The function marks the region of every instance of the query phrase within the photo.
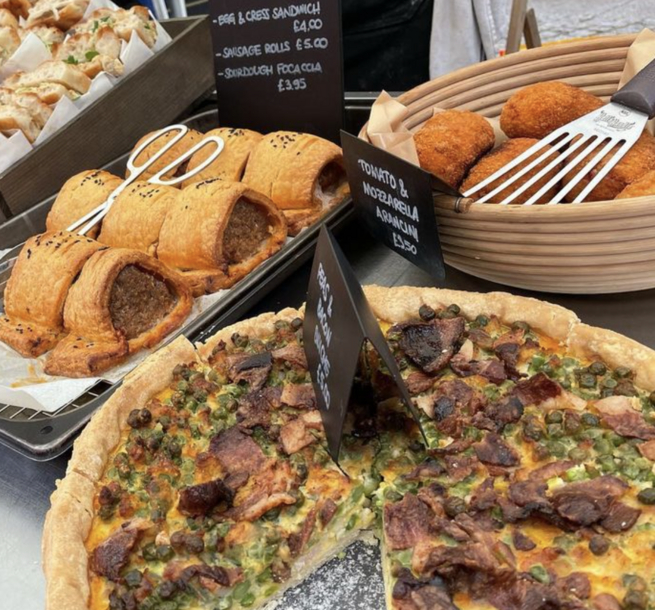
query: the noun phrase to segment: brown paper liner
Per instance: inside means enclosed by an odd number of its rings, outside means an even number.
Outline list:
[[[645,28],[639,34],[629,48],[624,68],[619,83],[618,88],[622,87],[649,63],[655,58],[655,33],[649,29]],[[655,119],[649,121],[646,128],[651,134],[655,135]]]

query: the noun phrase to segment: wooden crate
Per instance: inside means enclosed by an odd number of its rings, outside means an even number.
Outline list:
[[[469,274],[506,285],[545,292],[577,294],[614,293],[655,288],[655,196],[642,198],[551,206],[507,206],[474,203],[461,209],[442,201],[436,205],[441,241],[448,264]],[[559,44],[521,52],[468,67],[423,84],[397,98],[410,109],[404,125],[413,132],[432,116],[434,106],[474,111],[488,117],[498,117],[503,105],[514,92],[530,84],[551,80],[560,80],[582,88],[606,100],[616,91],[627,53],[635,35],[625,35]],[[365,127],[359,135],[366,139]]]
[[[171,124],[185,109],[214,86],[214,69],[208,17],[169,20],[162,23],[173,41],[49,139],[0,175],[0,223],[28,209],[57,191],[69,177],[83,170],[99,167],[130,149],[144,133]]]

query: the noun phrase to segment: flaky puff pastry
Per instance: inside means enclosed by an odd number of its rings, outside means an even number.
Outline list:
[[[231,286],[262,262],[281,248],[287,236],[287,227],[284,217],[271,200],[241,183],[223,181],[215,179],[185,187],[166,217],[160,234],[157,255],[163,263],[181,272],[196,296]]]
[[[62,187],[46,219],[46,230],[51,231],[63,231],[86,214],[104,202],[118,186],[122,183],[122,179],[102,170],[88,170],[72,176]],[[95,226],[88,232],[88,236],[94,238],[98,235],[99,226]]]
[[[253,189],[269,197],[286,215],[289,210],[301,211],[289,216],[311,215],[313,211],[320,215],[343,201],[349,192],[343,161],[343,155],[340,147],[326,140],[313,135],[281,131],[269,134],[262,139],[252,151],[246,167],[243,182]],[[296,233],[290,229],[291,235]]]
[[[134,248],[155,257],[161,228],[167,213],[181,192],[177,188],[153,185],[139,180],[122,192],[116,199],[103,221],[101,233],[98,238],[99,242],[115,247]]]
[[[242,179],[250,153],[264,136],[258,132],[246,129],[228,128],[219,128],[207,132],[204,136],[218,136],[224,140],[224,148],[217,158],[199,173],[183,182],[183,187],[191,184],[209,179],[219,178],[223,180],[238,182]],[[194,169],[209,157],[214,150],[213,146],[207,145],[191,157],[188,164],[188,170]]]
[[[199,132],[191,129],[173,146],[168,150],[143,173],[139,176],[141,180],[146,180],[154,175],[202,140],[204,136]],[[153,157],[169,142],[178,134],[177,130],[172,132],[168,132],[158,138],[141,152],[133,162],[136,167],[140,167],[146,163]],[[164,177],[171,178],[184,172],[188,163],[184,162],[165,174]],[[145,141],[152,136],[155,132],[151,132],[142,137],[136,144],[133,150],[135,150]]]
[[[30,238],[23,247],[7,284],[4,297],[5,315],[0,318],[0,339],[25,357],[36,357],[51,349],[61,338],[64,331],[63,316],[64,304],[72,284],[86,262],[94,253],[103,248],[101,244],[89,238],[66,232],[50,232]]]
[[[73,377],[93,376],[122,361],[129,355],[143,348],[152,347],[181,325],[191,311],[192,297],[185,283],[177,273],[144,253],[133,249],[107,248],[96,253],[88,260],[75,284],[70,289],[64,310],[64,326],[68,334],[47,357],[45,368],[46,374]]]

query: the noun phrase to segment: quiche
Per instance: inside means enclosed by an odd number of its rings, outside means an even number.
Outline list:
[[[368,287],[365,291],[422,417],[417,423],[403,407],[391,377],[373,349],[364,346],[352,393],[338,466],[328,454],[302,344],[302,310],[263,315],[222,330],[197,350],[181,337],[137,367],[93,418],[77,441],[64,479],[58,482],[44,528],[43,554],[48,610],[193,610],[264,607],[359,537],[375,534],[381,542],[388,608],[397,610],[460,609],[537,610],[643,610],[654,607],[655,455],[655,352],[615,333],[583,325],[571,311],[539,301],[502,293],[476,294],[448,290]]]

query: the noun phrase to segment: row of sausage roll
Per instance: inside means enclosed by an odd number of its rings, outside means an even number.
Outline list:
[[[47,232],[26,242],[5,291],[5,315],[0,320],[0,339],[24,356],[37,357],[49,351],[45,367],[46,373],[73,377],[95,375],[142,348],[152,346],[181,324],[189,312],[193,297],[230,287],[282,247],[290,224],[297,230],[326,210],[325,198],[341,201],[347,190],[340,147],[313,136],[284,132],[264,136],[243,130],[216,130],[226,140],[222,155],[194,181],[189,181],[181,188],[153,185],[143,180],[133,183],[118,196],[105,218],[84,237],[66,231],[67,227],[106,200],[123,179],[100,170],[82,172],[68,180],[59,193],[46,221]],[[175,149],[157,164],[162,167],[203,136],[192,131],[184,145]],[[188,161],[191,167],[203,161],[203,152]],[[144,150],[146,157],[159,149]]]
[[[230,287],[281,248],[287,236],[287,229],[284,217],[271,200],[243,184],[214,179],[190,185],[182,189],[155,185],[142,181],[135,182],[118,196],[99,229],[95,227],[91,236],[107,246],[136,249],[154,257],[181,274],[195,297]],[[104,201],[122,180],[102,170],[81,173],[70,179],[61,190],[47,218],[46,225],[48,231],[62,230]]]
[[[183,187],[209,179],[240,182],[272,200],[286,218],[290,235],[296,235],[345,199],[349,192],[341,147],[314,135],[283,131],[275,132],[265,135],[250,130],[223,127],[210,131],[206,135],[220,136],[225,142],[224,150],[217,159],[198,174],[183,183]],[[150,167],[143,179],[155,174],[205,137],[197,131],[191,130],[180,141]],[[159,139],[142,151],[135,161],[138,166],[157,153],[174,134],[170,133]],[[171,174],[178,175],[197,166],[206,159],[212,149],[209,145],[192,156],[188,163],[173,170]],[[148,134],[137,143],[137,147],[152,134]]]
[[[45,373],[73,377],[93,376],[122,361],[135,351],[155,345],[168,334],[182,324],[190,312],[193,300],[189,288],[181,276],[154,258],[138,250],[125,248],[111,248],[92,239],[65,231],[44,233],[28,240],[21,252],[5,290],[5,314],[0,319],[0,339],[25,357],[36,357],[48,352],[45,363]]]

